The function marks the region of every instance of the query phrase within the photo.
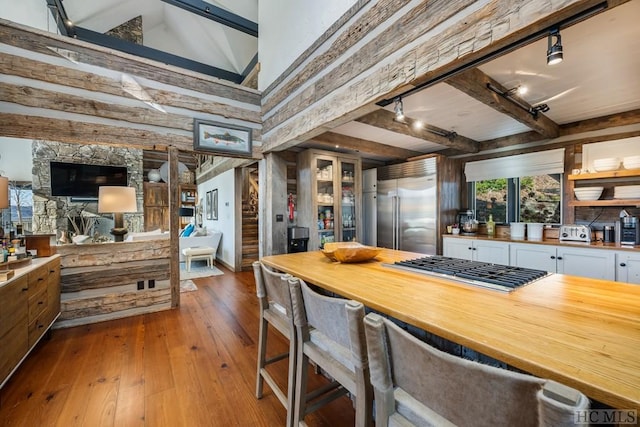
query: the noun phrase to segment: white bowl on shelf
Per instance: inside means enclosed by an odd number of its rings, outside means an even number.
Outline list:
[[[594,169],[598,172],[611,171],[619,169],[621,163],[619,158],[605,158],[601,159],[597,159],[593,161],[593,165]]]
[[[640,169],[640,155],[636,155],[634,156],[627,156],[623,158],[623,165],[625,169]]]
[[[578,188],[574,188],[574,193],[576,197],[579,201],[590,201],[599,199],[605,187],[580,187]]]

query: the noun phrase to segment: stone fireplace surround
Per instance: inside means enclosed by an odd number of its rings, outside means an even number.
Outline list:
[[[33,194],[33,234],[55,234],[59,235],[61,231],[75,231],[67,215],[74,217],[83,210],[97,215],[97,201],[74,201],[69,197],[55,197],[51,195],[50,161],[118,166],[127,166],[129,186],[136,188],[138,213],[124,215],[125,224],[130,231],[142,231],[144,218],[143,213],[143,154],[141,149],[137,149],[99,145],[90,145],[70,144],[51,141],[35,140],[32,146],[33,167],[32,172],[33,180],[32,184]],[[111,214],[100,217],[94,232],[110,237],[109,231],[113,226],[113,220]]]

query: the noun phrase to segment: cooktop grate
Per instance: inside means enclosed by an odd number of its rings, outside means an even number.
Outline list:
[[[509,292],[517,288],[531,283],[550,274],[545,271],[511,266],[439,256],[428,256],[422,258],[400,261],[390,265],[393,267],[436,276],[448,278],[483,287]]]

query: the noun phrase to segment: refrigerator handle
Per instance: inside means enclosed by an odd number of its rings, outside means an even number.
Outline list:
[[[392,222],[391,226],[392,230],[392,239],[391,246],[392,244],[392,249],[397,249],[396,246],[396,217],[397,213],[396,208],[396,202],[397,196],[392,196]]]
[[[401,199],[398,195],[397,197],[397,201],[396,214],[396,250],[401,250],[400,244],[401,240],[401,224],[400,226],[401,219],[400,215],[401,211]]]

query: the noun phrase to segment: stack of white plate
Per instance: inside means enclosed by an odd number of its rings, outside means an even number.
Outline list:
[[[596,171],[600,172],[617,170],[620,166],[620,158],[604,158],[602,159],[597,159],[593,161],[593,166]]]
[[[623,164],[625,169],[640,169],[640,155],[636,155],[634,156],[627,156],[623,158]]]
[[[626,186],[618,186],[614,187],[614,198],[619,199],[640,199],[640,185],[628,185]]]
[[[574,188],[574,192],[577,199],[581,201],[598,200],[603,192],[604,187],[581,187],[577,188]]]

